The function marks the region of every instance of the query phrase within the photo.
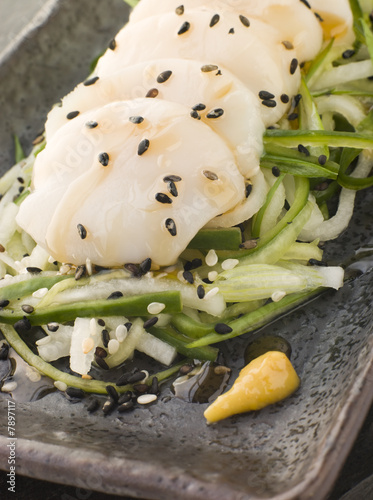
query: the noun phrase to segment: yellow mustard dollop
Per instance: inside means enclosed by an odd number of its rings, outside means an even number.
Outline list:
[[[266,406],[277,402],[291,395],[300,386],[300,380],[288,357],[284,353],[277,351],[270,351],[255,359],[242,369],[238,377],[230,390],[220,396],[205,410],[204,415],[209,423],[213,423],[233,415],[241,413],[260,409]]]

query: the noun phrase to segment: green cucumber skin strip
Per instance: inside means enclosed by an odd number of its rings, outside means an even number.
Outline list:
[[[233,338],[250,332],[268,324],[279,316],[292,310],[297,306],[301,304],[306,300],[320,293],[323,289],[319,289],[310,291],[297,293],[286,296],[279,302],[272,302],[239,318],[227,323],[232,329],[232,332],[222,335],[214,333],[211,329],[211,333],[200,339],[188,344],[188,348],[194,348],[206,346]]]
[[[177,313],[181,312],[182,308],[180,293],[176,291],[163,292],[139,295],[130,297],[123,297],[111,300],[106,299],[93,301],[79,302],[72,304],[64,304],[52,306],[37,310],[26,316],[32,326],[41,325],[51,322],[58,322],[63,323],[68,321],[72,321],[78,317],[93,317],[122,315],[127,316],[144,316],[148,315],[147,306],[152,302],[160,302],[166,305],[162,313]],[[21,311],[13,311],[5,309],[0,312],[0,322],[9,324],[13,324],[23,318],[26,315]]]
[[[106,387],[110,385],[114,386],[119,394],[132,389],[132,385],[118,386],[114,383],[95,380],[89,380],[78,377],[59,370],[35,354],[30,349],[17,333],[12,326],[2,324],[0,330],[9,344],[28,364],[36,369],[44,375],[56,381],[64,382],[69,387],[74,387],[82,390],[88,393],[102,394],[107,395]],[[171,368],[165,370],[151,376],[147,379],[147,383],[150,385],[153,378],[157,377],[159,381],[165,380],[177,372],[185,361],[175,365]]]
[[[196,359],[210,361],[216,361],[218,354],[218,349],[207,346],[194,348],[186,347],[192,339],[185,336],[174,329],[169,327],[160,328],[156,327],[152,327],[148,329],[150,334],[171,345],[181,354],[191,359]]]
[[[226,250],[237,250],[242,242],[241,232],[239,228],[233,227],[234,228],[218,229],[206,229],[200,230],[187,246],[187,248],[194,249],[201,249],[208,250],[212,249],[219,250],[219,249]]]
[[[178,330],[189,337],[194,338],[199,338],[205,335],[211,331],[211,326],[205,323],[199,322],[191,318],[185,314],[181,313],[173,316],[171,320],[171,324]]]
[[[267,130],[263,138],[264,140],[264,145],[269,144],[276,144],[288,147],[297,147],[300,143],[307,146],[320,145],[327,145],[331,147],[345,147],[361,149],[372,149],[372,137],[371,137],[353,132],[308,131],[296,130]]]
[[[273,166],[277,166],[281,172],[291,174],[295,176],[304,176],[310,178],[315,178],[324,177],[335,180],[338,174],[326,168],[318,166],[313,163],[306,161],[295,160],[268,155],[264,155],[262,158],[260,163],[263,168],[272,168]]]
[[[265,204],[264,204],[253,218],[251,233],[253,238],[259,238],[262,221],[265,213],[273,197],[283,180],[286,175],[282,174],[278,178],[268,192]]]
[[[68,279],[75,279],[70,276],[64,275],[58,275],[54,276],[35,277],[21,281],[17,283],[11,284],[0,289],[0,300],[9,300],[15,298],[20,298],[31,294],[35,291],[42,288],[46,288],[50,289],[53,285],[63,280]]]

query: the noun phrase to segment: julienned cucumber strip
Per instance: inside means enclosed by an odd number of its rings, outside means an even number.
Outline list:
[[[253,218],[251,232],[253,238],[258,238],[260,235],[260,231],[264,215],[273,197],[283,180],[286,175],[282,174],[277,179],[273,185],[270,189],[267,194],[266,201],[264,204]]]
[[[78,317],[102,317],[119,315],[126,316],[145,316],[149,314],[147,309],[149,304],[156,302],[163,303],[165,307],[162,312],[166,314],[172,314],[181,312],[182,306],[180,292],[176,291],[166,291],[135,296],[112,299],[77,302],[69,304],[54,305],[37,310],[26,316],[32,326],[46,324],[50,322],[57,322],[62,323],[75,320]],[[22,319],[25,315],[22,310],[16,310],[4,309],[0,311],[0,322],[8,324],[13,324]]]
[[[212,249],[219,250],[237,250],[242,242],[242,238],[240,229],[236,227],[231,228],[217,229],[203,229],[199,231],[189,244],[187,248],[196,249],[203,249],[208,250]]]
[[[17,333],[13,327],[9,325],[1,325],[1,332],[9,344],[28,364],[38,370],[41,374],[45,375],[53,380],[63,382],[69,387],[79,388],[88,393],[107,394],[106,386],[111,385],[115,387],[118,393],[123,393],[132,389],[132,385],[118,386],[114,383],[95,380],[89,380],[78,377],[59,370],[52,365],[46,362],[40,357],[34,354]],[[147,379],[146,383],[150,385],[155,376],[159,382],[165,380],[178,372],[180,368],[186,362],[181,362],[166,370],[160,372],[151,376]]]
[[[323,131],[283,130],[276,129],[272,130],[267,130],[263,138],[264,140],[264,145],[271,144],[275,144],[288,147],[296,147],[300,144],[307,146],[319,146],[344,147],[360,149],[372,149],[372,136],[360,134],[353,132]]]
[[[37,276],[26,279],[13,284],[6,286],[0,288],[0,300],[10,300],[16,298],[21,298],[27,296],[40,289],[45,288],[49,289],[54,285],[59,282],[63,280],[69,279],[74,281],[73,277],[66,275],[56,275],[54,276]]]
[[[311,81],[312,78],[316,73],[322,66],[328,55],[329,54],[334,42],[333,38],[329,43],[318,55],[312,62],[309,67],[309,68],[305,77],[305,81],[307,82]]]
[[[227,323],[232,329],[231,332],[223,335],[213,332],[200,339],[188,344],[187,348],[195,348],[209,345],[227,340],[255,330],[263,326],[268,324],[279,316],[293,309],[297,306],[301,304],[308,299],[319,294],[322,289],[318,289],[310,291],[297,293],[286,296],[279,302],[271,302],[254,311],[242,316],[239,318]]]
[[[365,178],[359,178],[350,176],[345,173],[355,158],[360,154],[360,150],[344,148],[341,157],[341,162],[340,171],[338,177],[338,183],[342,186],[349,189],[357,190],[373,186],[373,176]]]
[[[300,160],[300,159],[287,158],[279,156],[275,156],[264,154],[261,159],[260,163],[261,167],[268,168],[272,168],[273,166],[277,166],[281,172],[291,174],[295,176],[304,176],[310,178],[314,178],[323,177],[334,180],[337,179],[338,174],[318,164],[308,161],[304,159]]]
[[[302,162],[305,161],[312,164],[320,167],[319,156],[312,155],[306,156],[305,153],[301,152],[296,149],[293,149],[274,144],[267,144],[265,150],[265,154],[261,157],[264,158],[267,156],[276,157],[284,161],[293,160]],[[338,163],[329,159],[321,166],[331,172],[338,173],[339,169],[339,163]]]

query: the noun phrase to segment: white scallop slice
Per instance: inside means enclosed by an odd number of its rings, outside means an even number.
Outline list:
[[[146,61],[126,68],[109,76],[104,75],[90,85],[82,83],[62,100],[61,106],[54,107],[49,114],[46,124],[46,135],[47,143],[60,127],[69,121],[67,117],[69,113],[77,110],[81,113],[117,100],[127,100],[145,96],[150,89],[157,88],[158,92],[157,98],[180,103],[188,106],[191,112],[196,105],[202,104],[206,107],[196,112],[196,116],[206,123],[228,143],[236,156],[238,165],[243,175],[249,177],[259,170],[259,159],[262,153],[262,139],[264,128],[260,113],[260,105],[257,98],[240,80],[227,70],[218,75],[216,70],[212,72],[201,72],[202,62],[193,60],[171,59],[163,59],[150,62]],[[215,109],[224,109],[224,114],[216,120],[207,118],[208,113]],[[160,84],[157,79],[166,72],[172,72],[166,81]]]
[[[350,5],[349,0],[309,0],[312,10],[318,13],[323,20],[321,24],[326,39],[335,38],[335,44],[345,45],[349,45],[353,43],[355,39],[353,28],[353,17]]]
[[[26,231],[58,261],[83,265],[88,257],[95,264],[106,266],[117,266],[127,262],[140,262],[149,256],[155,264],[168,265],[174,262],[200,228],[220,213],[231,209],[243,199],[245,191],[244,180],[236,165],[232,152],[222,139],[206,125],[190,116],[190,109],[182,105],[163,100],[141,98],[133,101],[115,102],[80,115],[59,129],[36,159],[33,180],[33,191],[22,204],[17,219],[18,224]],[[154,198],[158,192],[167,195],[172,203],[162,203]],[[139,146],[145,139],[149,141],[149,148],[139,155]],[[105,167],[99,160],[101,153],[109,154],[109,163]],[[133,116],[142,116],[145,120],[140,124],[134,124],[128,119]],[[181,180],[176,179],[173,186],[164,178],[170,175],[180,176]],[[79,223],[86,229],[86,237],[82,239],[78,229]],[[85,124],[94,121],[99,124],[94,128],[88,128]],[[175,224],[176,235],[171,234],[172,220]]]
[[[134,23],[146,18],[168,12],[173,12],[180,20],[188,18],[189,11],[193,9],[214,10],[219,14],[228,11],[233,12],[237,15],[242,15],[251,20],[252,17],[263,20],[278,30],[280,41],[288,41],[293,44],[299,60],[304,61],[313,59],[321,49],[323,36],[322,31],[322,26],[312,10],[299,0],[236,0],[232,1],[222,0],[185,0],[181,2],[177,0],[141,0],[131,14],[129,22]],[[185,12],[180,15],[180,8],[181,3]],[[327,0],[322,2],[328,4]]]
[[[290,97],[297,93],[300,82],[299,66],[290,71],[292,63],[297,63],[297,58],[294,50],[286,48],[279,39],[277,31],[269,25],[253,18],[249,27],[245,27],[236,14],[231,12],[224,12],[214,27],[209,26],[214,11],[190,10],[187,16],[177,16],[173,12],[147,18],[137,23],[129,23],[117,34],[115,50],[108,49],[98,62],[96,72],[98,76],[113,74],[119,69],[133,64],[139,61],[148,61],[159,58],[174,58],[203,60],[206,65],[214,64],[220,66],[222,73],[225,67],[235,75],[257,96],[262,91],[266,91],[275,96],[276,107],[268,107],[266,102],[260,106],[262,118],[266,125],[276,123],[288,109],[288,104],[281,101],[281,96],[285,94]],[[179,34],[188,25],[184,23],[190,23],[186,32]]]

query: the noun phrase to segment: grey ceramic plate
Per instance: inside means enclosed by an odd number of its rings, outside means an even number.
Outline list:
[[[258,412],[232,418],[214,426],[206,426],[202,415],[205,405],[189,404],[172,397],[124,416],[114,413],[109,416],[87,414],[84,403],[72,405],[61,394],[53,393],[36,402],[16,404],[17,473],[90,489],[150,499],[227,500],[270,498],[279,500],[323,498],[331,487],[354,440],[373,398],[373,353],[371,296],[373,288],[370,258],[358,264],[366,272],[337,292],[329,292],[273,324],[261,333],[280,333],[292,343],[293,362],[302,380],[301,389],[286,401]],[[122,0],[52,0],[46,3],[37,23],[4,55],[0,69],[0,121],[1,167],[3,171],[12,164],[12,134],[18,134],[27,148],[42,127],[47,111],[54,102],[87,75],[90,61],[110,39],[124,21],[126,13]],[[373,197],[371,193],[360,194],[356,214],[350,228],[339,240],[328,247],[329,258],[342,262],[355,255],[355,251],[372,245],[373,233],[371,211]],[[0,467],[9,471],[6,420],[7,399],[3,394],[0,398]],[[248,338],[238,338],[223,348],[235,372],[243,365],[242,352]],[[166,389],[162,396],[173,396]]]

